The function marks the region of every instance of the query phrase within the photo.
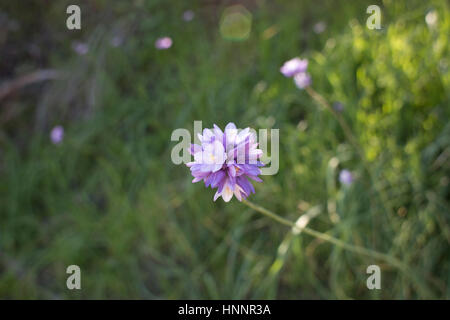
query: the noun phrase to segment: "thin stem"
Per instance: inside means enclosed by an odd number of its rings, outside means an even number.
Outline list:
[[[382,205],[388,216],[393,211],[387,205],[388,199],[381,188],[379,186],[370,168],[370,166],[365,156],[365,154],[358,140],[354,135],[350,127],[342,116],[335,110],[332,107],[324,97],[318,93],[311,87],[305,87],[307,93],[317,102],[331,112],[336,119],[343,130],[346,137],[349,141],[354,147],[359,155],[362,161],[364,168],[368,174],[372,183],[379,195]]]
[[[306,233],[321,240],[332,243],[344,249],[360,254],[383,260],[396,267],[403,270],[408,269],[400,261],[386,254],[370,249],[363,247],[350,244],[343,241],[339,239],[322,232],[316,231],[307,227],[300,228],[301,230]],[[247,200],[243,200],[242,202],[251,208],[286,226],[293,228],[297,228],[295,223],[278,215],[271,211],[267,209],[257,205]]]
[[[306,87],[306,90],[310,96],[320,104],[330,111],[337,120],[339,123],[344,132],[344,133],[349,141],[353,144],[362,157],[364,157],[364,155],[362,151],[362,149],[358,141],[353,134],[350,128],[341,115],[333,109],[331,105],[318,93],[313,89],[310,87]]]
[[[367,248],[347,243],[339,239],[324,233],[305,227],[304,227],[300,230],[314,237],[333,244],[343,249],[359,254],[365,255],[373,258],[382,260],[404,272],[404,274],[412,279],[413,285],[423,292],[425,296],[432,296],[432,293],[428,289],[422,278],[418,276],[407,266],[397,259],[386,254]],[[298,228],[298,226],[293,222],[280,216],[273,212],[265,208],[246,200],[242,200],[243,203],[252,209],[284,225],[293,228]]]

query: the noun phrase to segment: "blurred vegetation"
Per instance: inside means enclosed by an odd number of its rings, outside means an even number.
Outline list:
[[[276,298],[367,299],[450,298],[450,196],[449,51],[450,13],[448,1],[380,1],[382,30],[368,30],[366,8],[375,1],[275,1],[261,0],[235,1],[170,1],[146,0],[124,1],[76,1],[82,9],[82,31],[69,31],[65,26],[67,5],[75,1],[13,1],[0,3],[0,79],[2,84],[37,70],[50,69],[60,72],[62,77],[21,87],[0,100],[0,298],[168,298],[207,299]],[[212,201],[214,191],[192,183],[188,168],[171,163],[171,131],[183,127],[193,131],[193,120],[202,120],[204,128],[234,122],[239,127],[280,128],[280,169],[277,175],[264,177],[250,200],[294,221],[311,209],[319,213],[307,226],[349,242],[384,252],[403,261],[423,280],[419,283],[384,262],[356,255],[274,223],[235,200],[230,203]],[[283,62],[297,55],[308,59],[314,89],[332,102],[340,101],[344,107],[342,113],[361,145],[367,165],[346,138],[334,117],[278,72]],[[251,32],[247,39],[224,39],[219,30],[224,9],[239,2],[250,12]],[[81,266],[83,289],[71,291],[66,288],[66,266],[73,264]],[[369,264],[379,264],[382,270],[382,290],[368,290],[366,269]],[[66,135],[60,145],[52,144],[48,135],[54,125],[64,125]],[[160,36],[171,36],[174,44],[169,50],[156,50],[153,43]],[[350,186],[340,185],[338,177],[340,169],[350,169],[356,178]],[[77,42],[88,44],[87,55],[78,54],[72,49]],[[182,20],[183,11],[190,9],[196,14],[191,22]],[[316,33],[313,26],[322,20],[326,25],[325,32]]]

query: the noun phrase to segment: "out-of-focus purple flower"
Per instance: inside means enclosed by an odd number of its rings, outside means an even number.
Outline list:
[[[161,37],[163,38],[158,38],[155,43],[155,47],[160,50],[162,50],[169,49],[172,45],[173,42],[171,38],[169,37]]]
[[[183,16],[183,20],[187,22],[192,21],[195,15],[193,11],[191,10],[186,10],[185,12],[184,10]]]
[[[72,47],[76,53],[80,55],[84,55],[88,53],[89,49],[89,48],[88,44],[81,42],[74,42],[72,46]]]
[[[323,33],[326,29],[326,23],[324,21],[320,21],[315,24],[314,23],[313,29],[316,34],[318,34]]]
[[[282,67],[280,68],[280,72],[286,77],[292,77],[300,73],[302,73],[306,71],[308,65],[308,61],[307,59],[303,59],[303,60],[297,57],[296,57],[284,63]]]
[[[299,89],[303,89],[310,85],[312,81],[311,76],[307,73],[308,61],[307,59],[301,59],[297,57],[284,63],[280,70],[283,75],[287,77],[293,77],[296,85]]]
[[[57,144],[61,143],[64,137],[64,129],[62,126],[58,125],[59,126],[55,126],[51,131],[50,136],[52,143]]]
[[[249,128],[238,131],[234,123],[229,123],[223,132],[216,124],[213,129],[204,129],[202,134],[198,134],[201,145],[191,144],[190,152],[194,157],[194,161],[187,163],[194,178],[192,182],[204,181],[206,187],[217,188],[214,201],[221,196],[225,202],[229,202],[234,195],[240,201],[256,191],[248,179],[254,180],[258,182],[262,181],[258,176],[261,172],[260,167],[265,165],[258,160],[262,154],[262,150],[258,149],[255,134],[251,132]]]
[[[344,105],[340,102],[334,102],[332,106],[334,110],[338,112],[342,112],[344,109]]]
[[[119,47],[123,42],[123,37],[119,36],[120,35],[116,35],[110,39],[110,42],[111,46],[115,47]]]
[[[312,81],[311,82],[311,78],[309,74],[305,72],[301,72],[303,73],[299,73],[294,76],[294,81],[296,85],[299,89],[303,89],[310,85]]]
[[[347,169],[343,169],[342,171],[341,169],[339,176],[339,180],[342,184],[346,185],[350,185],[353,181],[353,177],[352,173],[348,170]]]

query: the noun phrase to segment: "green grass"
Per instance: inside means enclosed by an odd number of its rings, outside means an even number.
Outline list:
[[[244,1],[252,16],[252,31],[246,41],[228,41],[219,34],[220,17],[228,2],[197,1],[192,8],[184,1],[132,1],[118,4],[98,0],[81,2],[83,31],[65,31],[65,5],[64,0],[45,10],[35,3],[32,8],[43,15],[30,16],[23,4],[1,4],[1,8],[24,27],[9,35],[4,44],[18,47],[37,40],[46,59],[38,63],[23,52],[7,73],[9,79],[26,71],[48,66],[65,72],[64,79],[23,88],[22,93],[4,100],[0,109],[0,298],[62,298],[273,299],[369,299],[450,298],[450,205],[449,201],[450,103],[449,49],[450,13],[447,1],[382,1],[382,31],[367,30],[365,9],[373,1]],[[358,255],[302,233],[294,236],[290,229],[263,216],[235,200],[229,203],[211,201],[215,192],[193,183],[188,168],[171,163],[171,132],[178,127],[193,130],[193,120],[202,120],[205,128],[234,121],[238,127],[280,128],[280,169],[277,175],[264,177],[250,200],[294,222],[309,209],[320,212],[307,226],[345,241],[382,252],[403,261],[420,279],[415,279],[385,262]],[[343,115],[361,146],[366,165],[357,150],[349,143],[335,118],[278,71],[283,62],[295,56],[308,58],[314,89],[331,102],[340,101],[346,106]],[[73,264],[81,266],[82,291],[69,291],[66,287],[66,266]],[[377,263],[382,269],[382,290],[366,289],[366,267]],[[50,129],[59,123],[65,127],[65,138],[61,146],[50,144]],[[71,40],[86,40],[91,47],[87,56],[78,56],[71,50]],[[154,49],[156,37],[170,35],[175,43],[168,51]],[[351,170],[356,178],[351,186],[341,186],[337,178],[342,168]],[[438,12],[437,26],[427,26],[424,16],[431,10]],[[118,32],[125,36],[124,44],[115,49],[108,42]],[[327,22],[326,32],[316,35],[311,27],[320,20]],[[187,8],[196,12],[195,20],[185,23],[180,17]],[[35,39],[43,29],[48,40]]]

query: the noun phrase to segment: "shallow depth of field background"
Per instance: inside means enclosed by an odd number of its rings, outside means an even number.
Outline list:
[[[13,88],[0,101],[0,298],[77,299],[81,298],[210,299],[369,299],[450,298],[450,146],[449,51],[450,13],[448,1],[330,1],[265,0],[231,1],[206,0],[198,1],[141,0],[129,1],[2,1],[0,8],[0,87],[38,70],[56,69],[60,77]],[[293,221],[312,208],[320,213],[307,226],[348,242],[384,252],[405,262],[420,279],[419,283],[389,264],[343,250],[301,233],[297,235],[233,199],[230,203],[211,201],[215,191],[193,183],[188,168],[171,163],[171,132],[177,128],[193,129],[193,120],[202,120],[204,128],[235,122],[239,128],[280,128],[280,169],[277,175],[265,176],[249,199]],[[308,58],[314,89],[332,103],[338,101],[345,105],[342,113],[361,145],[373,177],[369,176],[354,148],[350,145],[334,117],[278,71],[283,62],[296,56]],[[82,7],[82,31],[69,31],[66,27],[66,6],[77,3]],[[382,289],[370,291],[366,286],[366,267],[377,263],[382,271]],[[366,7],[371,4],[381,5],[383,30],[368,30]],[[66,289],[66,266],[73,264],[81,266],[81,291]],[[65,128],[64,140],[58,146],[50,142],[50,130],[58,124]],[[170,35],[174,45],[168,50],[155,50],[155,39]],[[338,178],[341,169],[351,170],[355,181],[349,186],[342,185]],[[238,3],[239,18],[226,19],[227,8]],[[182,19],[185,10],[192,10],[196,16],[189,23]]]

